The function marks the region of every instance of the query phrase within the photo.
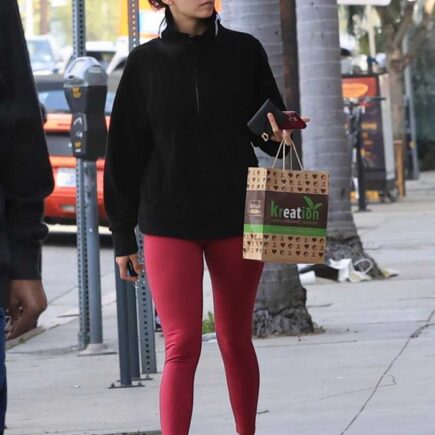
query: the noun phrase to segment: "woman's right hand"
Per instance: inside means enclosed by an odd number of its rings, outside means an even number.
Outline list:
[[[143,265],[138,262],[137,254],[133,254],[126,256],[120,256],[116,257],[116,262],[119,268],[120,275],[121,279],[131,282],[136,282],[138,278],[133,276],[129,275],[127,265],[129,261],[130,261],[134,269],[138,276],[143,272]]]

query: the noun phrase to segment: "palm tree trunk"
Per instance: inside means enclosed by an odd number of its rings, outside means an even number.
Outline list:
[[[284,81],[285,85],[283,94],[287,109],[300,113],[299,75],[298,54],[296,19],[296,7],[295,0],[280,0],[281,18],[281,25],[283,48]],[[293,140],[296,146],[299,156],[303,158],[303,151],[301,145],[301,136],[300,131],[293,132]]]
[[[336,0],[296,0],[301,104],[302,113],[311,118],[311,123],[303,134],[304,164],[308,169],[320,169],[329,171],[331,176],[329,215],[328,224],[328,240],[327,257],[334,259],[351,258],[354,262],[367,257],[357,232],[352,213],[350,200],[351,178],[351,147],[344,128],[344,117],[341,78],[338,9]],[[374,277],[382,275],[373,259],[374,267],[371,271]]]
[[[401,47],[388,46],[386,52],[387,64],[387,68],[389,75],[392,113],[393,127],[393,135],[395,140],[400,140],[404,145],[406,136],[405,123],[406,115],[405,117],[404,82],[404,74],[402,65],[404,60],[403,52]]]
[[[404,94],[405,96],[405,79],[403,65],[404,58],[401,45],[400,47],[394,47],[388,46],[386,51],[387,67],[389,78],[389,84],[392,114],[393,140],[401,142],[401,151],[403,160],[405,163],[404,172],[403,176],[405,176],[405,172],[408,168],[408,164],[406,132],[406,112]]]
[[[306,308],[306,291],[301,285],[296,265],[288,265],[266,264],[258,292],[254,315],[254,334],[258,337],[264,337],[272,335],[297,334],[313,332],[313,325],[311,317]],[[230,28],[253,34],[262,42],[268,54],[270,63],[282,95],[285,88],[285,78],[283,60],[283,43],[281,29],[280,0],[223,0],[223,23]],[[260,166],[271,166],[273,159],[259,151],[258,155]]]

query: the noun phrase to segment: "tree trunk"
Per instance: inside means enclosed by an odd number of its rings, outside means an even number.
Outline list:
[[[415,106],[417,122],[418,146],[419,155],[421,160],[421,170],[435,170],[435,130],[433,127],[433,115],[435,111],[435,75],[433,72],[435,71],[435,32],[432,32],[427,42],[422,48],[422,52],[413,66],[413,83],[415,99]]]
[[[402,67],[404,58],[401,47],[390,47],[387,48],[386,56],[387,60],[387,66],[389,77],[389,84],[391,104],[392,114],[393,136],[395,141],[399,141],[402,145],[403,161],[407,163],[407,158],[406,154],[407,150],[406,137],[406,131],[405,127],[406,123],[405,95],[404,80],[404,72]]]
[[[301,285],[296,265],[288,265],[266,264],[258,292],[254,315],[254,334],[259,337],[264,337],[272,335],[308,333],[313,331],[313,324],[310,316],[306,308],[306,291]],[[283,60],[283,43],[281,33],[280,0],[265,0],[252,2],[252,0],[223,0],[223,23],[232,29],[251,33],[261,41],[267,51],[270,63],[282,94],[284,89],[285,78]],[[272,159],[259,151],[258,155],[260,166],[272,166]]]
[[[283,95],[287,109],[300,113],[299,73],[297,36],[296,23],[296,9],[295,0],[280,0],[281,18],[281,24],[283,48],[284,82],[285,86]],[[299,156],[303,157],[301,142],[301,136],[300,131],[293,132],[293,140],[296,146]]]
[[[405,94],[405,84],[404,71],[407,63],[413,58],[431,29],[433,24],[432,16],[435,5],[435,0],[420,1],[417,5],[409,3],[405,3],[401,6],[402,16],[399,25],[392,14],[387,14],[385,8],[377,8],[381,21],[386,43],[387,68],[389,75],[392,112],[393,132],[394,140],[401,141],[405,162],[407,161],[406,156],[406,132],[405,125],[406,119],[405,102],[404,98]],[[412,24],[412,15],[415,11],[416,7],[422,8],[422,12],[423,16],[421,22],[415,30],[410,47],[410,52],[404,54],[402,45],[405,34],[410,31]]]
[[[45,35],[50,32],[49,31],[49,27],[48,10],[48,0],[41,0],[40,3],[40,33],[41,35]]]
[[[338,9],[336,0],[296,0],[297,10],[297,24],[299,55],[300,89],[302,113],[311,118],[310,125],[303,133],[304,165],[310,169],[326,170],[330,172],[330,200],[329,209],[327,257],[333,259],[352,258],[354,263],[363,258],[368,258],[359,239],[351,210],[350,196],[351,184],[351,146],[345,132],[341,77]],[[370,274],[377,277],[382,275],[372,258],[374,266]]]

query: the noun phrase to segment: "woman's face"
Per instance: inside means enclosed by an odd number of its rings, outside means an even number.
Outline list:
[[[170,6],[173,15],[181,15],[191,19],[204,19],[208,18],[213,14],[215,6],[215,0],[164,0],[165,3]]]

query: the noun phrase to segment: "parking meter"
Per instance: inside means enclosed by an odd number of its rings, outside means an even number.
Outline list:
[[[107,129],[105,117],[105,106],[107,91],[107,85],[108,77],[106,72],[97,60],[91,57],[78,57],[69,66],[65,72],[64,77],[64,91],[72,114],[71,133],[72,152],[75,157],[90,161],[94,161],[105,155]]]

